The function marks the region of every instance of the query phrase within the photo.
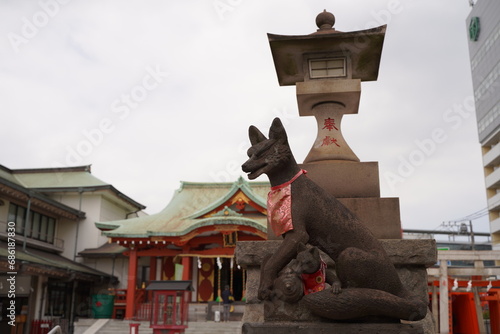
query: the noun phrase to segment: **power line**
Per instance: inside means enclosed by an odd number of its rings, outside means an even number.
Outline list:
[[[466,216],[459,219],[451,220],[454,222],[458,222],[471,220],[475,220],[482,217],[486,216],[489,212],[488,207],[487,207],[475,212],[470,214]]]

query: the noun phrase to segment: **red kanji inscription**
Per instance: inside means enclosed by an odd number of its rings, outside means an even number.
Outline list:
[[[339,147],[341,146],[337,143],[337,139],[333,138],[329,136],[325,136],[325,137],[322,142],[321,146],[326,146],[334,144]]]
[[[328,118],[324,120],[324,125],[323,129],[328,129],[329,131],[334,130],[332,129],[338,130],[338,129],[335,124],[335,120],[330,118]]]

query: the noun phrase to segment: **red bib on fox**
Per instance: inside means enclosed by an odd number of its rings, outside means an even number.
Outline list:
[[[326,272],[326,263],[323,261],[321,261],[321,265],[319,270],[312,274],[301,274],[304,287],[304,294],[306,295],[311,293],[318,292],[324,290],[325,286]]]
[[[267,215],[268,222],[276,236],[281,235],[288,231],[293,230],[291,207],[292,200],[291,197],[291,185],[300,175],[308,173],[304,170],[300,170],[291,180],[283,184],[271,188],[271,190],[268,194],[267,205],[268,217]]]

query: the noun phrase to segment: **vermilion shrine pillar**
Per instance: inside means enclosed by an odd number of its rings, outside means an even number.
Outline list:
[[[126,307],[125,318],[126,320],[130,320],[133,318],[135,309],[135,296],[137,281],[137,258],[138,260],[137,251],[135,248],[131,248],[129,252],[128,280],[127,289]]]
[[[183,281],[187,281],[192,280],[191,274],[192,268],[191,270],[192,264],[191,257],[189,256],[184,256],[183,255],[181,265],[182,263],[182,279]],[[181,251],[185,254],[189,253],[191,249],[187,248],[185,248]]]

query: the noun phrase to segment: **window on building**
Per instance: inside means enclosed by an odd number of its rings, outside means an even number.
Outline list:
[[[48,224],[46,233],[47,239],[45,240],[49,243],[53,243],[54,239],[55,227],[55,219],[49,217],[48,220]]]
[[[65,316],[69,310],[69,301],[68,299],[71,294],[71,289],[70,284],[53,280],[49,280],[47,287],[47,302],[45,310],[45,315],[50,316]]]
[[[46,234],[48,222],[48,217],[44,216],[41,217],[40,230],[40,235],[39,239],[43,241],[47,241],[47,234]]]
[[[310,76],[312,78],[340,77],[346,76],[346,58],[329,58],[327,59],[319,59],[309,60]]]
[[[31,237],[35,239],[38,239],[40,234],[40,214],[35,212],[32,217],[33,217],[32,224],[32,230]]]
[[[56,223],[56,219],[37,212],[30,211],[30,223],[26,232],[27,237],[38,240],[50,243],[54,242]],[[16,226],[16,235],[24,236],[26,225],[27,209],[14,203],[10,203],[8,217],[8,222],[15,222]]]

